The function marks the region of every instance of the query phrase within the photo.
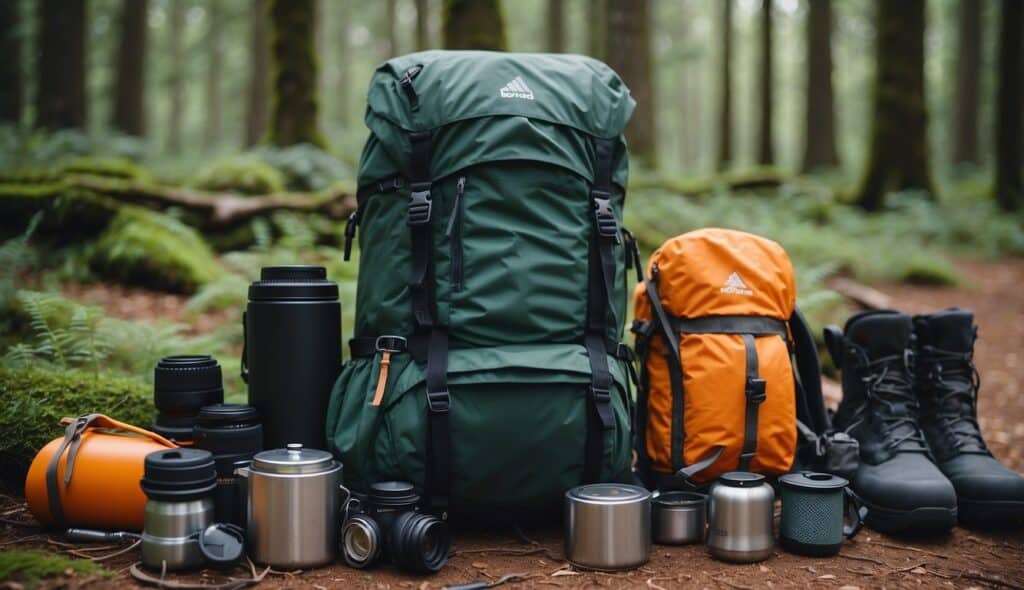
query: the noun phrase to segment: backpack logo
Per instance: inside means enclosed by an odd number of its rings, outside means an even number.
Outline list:
[[[500,89],[500,96],[503,98],[517,98],[529,100],[534,100],[534,95],[531,89],[525,83],[521,76],[517,76]]]
[[[732,272],[728,277],[723,287],[719,288],[721,293],[742,295],[749,296],[753,295],[753,291],[749,289],[740,277],[737,272]]]

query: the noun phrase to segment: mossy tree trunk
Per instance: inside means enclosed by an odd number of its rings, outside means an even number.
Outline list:
[[[168,36],[170,44],[170,63],[169,90],[170,106],[167,119],[168,131],[167,147],[169,152],[174,153],[180,152],[182,143],[182,129],[184,124],[185,86],[186,75],[184,70],[186,66],[184,55],[186,5],[184,1],[170,2],[169,11],[169,27]]]
[[[564,20],[565,8],[563,0],[547,0],[546,39],[546,51],[553,53],[560,53],[565,52],[565,24]]]
[[[1024,209],[1024,185],[1022,181],[1021,168],[1024,157],[1022,150],[1022,106],[1024,99],[1022,92],[1022,33],[1024,29],[1024,3],[1020,0],[1002,0],[998,48],[998,62],[996,104],[996,147],[995,198],[1003,209],[1010,211]]]
[[[4,83],[0,85],[0,123],[18,124],[21,120],[23,101],[23,89],[21,65],[22,45],[22,22],[20,17],[21,3],[16,0],[0,0],[0,57],[0,78]]]
[[[385,0],[385,6],[384,25],[387,35],[387,46],[385,50],[385,59],[389,59],[399,54],[401,50],[399,45],[397,24],[397,0]]]
[[[443,17],[444,48],[449,49],[507,51],[507,44],[504,17],[500,0],[445,0]]]
[[[314,28],[315,8],[313,0],[270,0],[272,93],[269,138],[274,145],[283,146],[306,143],[324,147],[325,143],[319,129],[319,100],[317,95],[319,68],[314,43]]]
[[[719,97],[720,105],[718,125],[718,139],[717,170],[724,170],[728,168],[733,158],[732,147],[732,72],[731,68],[732,54],[732,11],[733,0],[721,0],[722,14],[720,26],[721,59],[720,76],[720,88]]]
[[[761,11],[761,24],[759,33],[760,49],[760,59],[759,78],[760,82],[759,105],[760,116],[759,121],[759,140],[757,160],[759,164],[766,165],[774,164],[774,137],[773,132],[774,112],[774,53],[773,49],[772,0],[763,0]]]
[[[204,127],[204,147],[211,149],[220,142],[222,135],[222,118],[223,103],[222,88],[224,56],[223,30],[224,26],[224,17],[222,3],[215,1],[207,4],[207,18],[208,24],[205,42],[207,43],[207,75],[205,87],[205,105],[206,119]]]
[[[268,77],[269,46],[267,32],[267,21],[268,17],[266,0],[253,0],[250,11],[249,66],[249,77],[246,101],[244,146],[253,146],[260,141],[265,131],[268,111],[268,101],[267,96],[269,92]]]
[[[37,84],[35,102],[37,127],[49,130],[72,128],[84,129],[86,125],[87,100],[85,87],[86,35],[87,13],[85,0],[42,0],[36,5],[39,12],[40,33],[39,38],[39,57],[37,61]]]
[[[415,0],[416,18],[416,51],[423,51],[431,47],[429,26],[430,20],[430,5],[429,0]]]
[[[810,0],[806,26],[807,60],[806,106],[805,113],[805,143],[802,164],[802,172],[811,172],[817,169],[836,166],[839,162],[836,146],[835,133],[834,95],[832,81],[832,64],[831,37],[833,21],[831,0]]]
[[[859,206],[872,212],[883,207],[886,192],[892,190],[921,189],[934,196],[934,190],[930,170],[927,134],[927,114],[924,85],[924,56],[925,0],[876,0],[876,72],[872,95],[873,109],[867,166],[858,198]]]
[[[120,39],[116,59],[116,79],[112,118],[112,126],[130,135],[141,136],[145,134],[145,67],[148,21],[148,0],[122,0]]]
[[[637,103],[636,110],[625,132],[631,153],[652,168],[656,167],[657,157],[656,110],[653,74],[652,41],[652,16],[650,0],[608,0],[608,23],[606,53],[607,62],[623,79]]]
[[[588,54],[597,59],[604,59],[607,30],[607,4],[608,0],[587,0],[585,7],[587,12],[586,17],[587,42]]]
[[[337,78],[334,88],[334,97],[338,111],[338,120],[342,127],[348,128],[351,123],[351,117],[349,105],[351,92],[350,87],[352,64],[349,41],[351,22],[348,10],[351,0],[340,0],[338,1],[345,9],[340,11],[338,26],[340,32],[337,41],[337,60],[338,64],[337,71]]]
[[[981,0],[960,0],[958,19],[958,40],[959,44],[956,68],[956,78],[953,111],[952,159],[954,163],[978,163],[978,102],[981,44]]]

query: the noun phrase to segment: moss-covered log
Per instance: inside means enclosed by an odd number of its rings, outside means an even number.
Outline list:
[[[95,412],[103,413],[119,420],[144,427],[151,423],[154,412],[150,388],[138,380],[77,370],[56,372],[33,369],[12,369],[0,368],[0,399],[4,400],[0,407],[0,431],[4,434],[0,443],[0,478],[7,489],[20,489],[32,458],[45,444],[63,433],[63,428],[59,426],[60,419]]]
[[[443,43],[445,49],[478,50],[505,51],[507,47],[504,18],[500,0],[445,0],[443,14]]]
[[[270,143],[280,146],[308,143],[321,147],[326,145],[319,128],[318,65],[315,49],[315,0],[270,0],[269,5],[271,32],[271,68],[272,90],[270,120],[268,135]]]

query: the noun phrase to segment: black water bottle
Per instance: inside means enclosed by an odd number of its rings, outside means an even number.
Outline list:
[[[242,376],[248,385],[248,402],[258,410],[263,423],[264,449],[284,448],[288,443],[300,443],[306,448],[326,449],[325,420],[330,391],[341,370],[341,314],[337,284],[326,278],[326,269],[318,266],[277,266],[262,268],[260,280],[250,284],[248,305],[243,317],[245,346],[242,355]]]

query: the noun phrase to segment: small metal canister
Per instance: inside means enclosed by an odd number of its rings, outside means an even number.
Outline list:
[[[703,494],[683,491],[668,491],[655,494],[652,500],[653,539],[657,544],[676,545],[701,542],[704,538],[707,520],[706,515],[707,496]]]
[[[638,567],[648,561],[651,548],[651,494],[645,488],[629,485],[605,483],[580,486],[566,492],[566,521],[565,554],[570,563],[583,568],[598,570],[620,570]]]
[[[323,565],[335,560],[338,552],[338,534],[343,506],[347,504],[349,493],[342,485],[342,465],[327,451],[303,448],[301,444],[288,444],[287,448],[264,451],[255,455],[250,468],[239,469],[237,473],[248,479],[247,544],[251,555],[256,562],[281,568],[297,568]]]
[[[729,472],[722,475],[711,489],[709,501],[709,521],[707,545],[712,556],[726,561],[746,563],[761,561],[770,557],[774,546],[773,518],[774,492],[763,475],[745,472]]]

